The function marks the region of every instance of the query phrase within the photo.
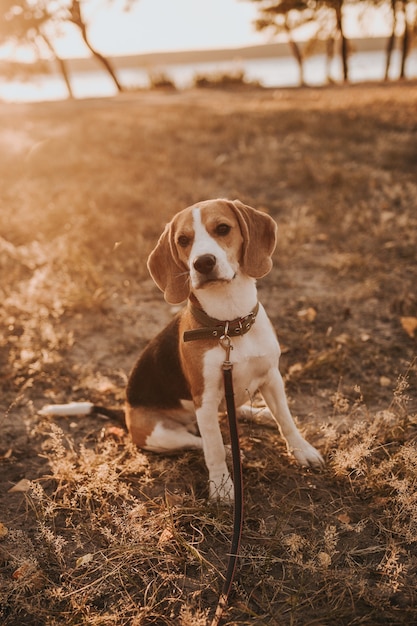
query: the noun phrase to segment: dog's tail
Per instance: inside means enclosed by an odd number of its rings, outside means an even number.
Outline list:
[[[91,402],[73,402],[65,404],[56,404],[46,405],[38,411],[39,414],[45,416],[85,416],[94,414],[98,414],[116,420],[124,426],[125,424],[124,411],[119,409],[111,409],[102,406],[96,405]]]

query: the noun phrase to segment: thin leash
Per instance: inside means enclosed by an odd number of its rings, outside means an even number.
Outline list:
[[[218,626],[222,618],[231,590],[236,571],[241,539],[243,523],[243,479],[239,437],[233,387],[232,366],[230,359],[230,353],[233,348],[231,336],[240,336],[248,333],[255,322],[260,303],[256,303],[255,307],[247,316],[229,321],[222,321],[209,317],[206,313],[189,301],[188,305],[191,313],[201,326],[195,329],[184,332],[183,338],[185,342],[202,339],[218,339],[221,346],[225,351],[225,359],[222,365],[225,396],[231,445],[232,453],[233,477],[235,495],[234,500],[233,531],[227,569],[223,585],[211,626]]]
[[[233,387],[232,366],[230,359],[230,353],[233,348],[230,337],[228,334],[228,325],[226,322],[225,332],[220,338],[220,344],[224,349],[226,353],[225,360],[222,365],[225,395],[232,454],[233,476],[235,496],[234,501],[233,531],[227,569],[223,586],[212,622],[210,626],[218,626],[223,615],[224,610],[227,604],[235,575],[240,547],[243,523],[243,479],[239,437]]]

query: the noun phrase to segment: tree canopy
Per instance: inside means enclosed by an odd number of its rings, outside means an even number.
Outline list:
[[[112,79],[118,91],[122,92],[123,88],[109,60],[94,47],[88,36],[88,26],[84,18],[81,0],[56,0],[52,2],[45,0],[0,0],[0,43],[11,42],[23,44],[31,46],[37,56],[42,56],[47,51],[58,64],[67,86],[70,96],[73,96],[68,72],[65,61],[59,56],[53,43],[63,23],[70,23],[78,29],[87,48],[108,73]]]
[[[351,50],[347,36],[345,24],[348,11],[353,9],[361,9],[365,22],[367,11],[376,7],[389,16],[392,33],[387,42],[386,54],[387,56],[385,78],[388,78],[391,56],[396,38],[400,41],[401,53],[401,66],[399,78],[405,78],[405,64],[411,45],[411,40],[417,29],[417,0],[246,0],[258,5],[258,16],[255,22],[255,27],[259,30],[268,30],[277,35],[285,35],[299,67],[300,77],[300,84],[304,83],[303,63],[304,59],[303,49],[296,39],[308,24],[310,35],[310,43],[320,41],[325,43],[328,57],[332,56],[335,49],[340,53],[342,64],[343,79],[346,83],[349,79],[349,57]],[[309,50],[308,44],[305,48]]]

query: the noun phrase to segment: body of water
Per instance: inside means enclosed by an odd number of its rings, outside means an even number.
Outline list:
[[[214,73],[229,73],[242,70],[249,81],[258,81],[265,87],[289,87],[298,86],[299,76],[297,64],[292,57],[267,58],[205,63],[193,63],[153,67],[148,70],[142,67],[132,68],[120,68],[117,72],[120,81],[127,88],[143,88],[149,86],[149,75],[163,73],[173,81],[179,89],[190,87],[196,75],[210,75]],[[34,77],[29,81],[8,81],[0,82],[0,99],[7,102],[28,102],[65,99],[68,95],[64,81],[58,72]],[[115,95],[116,91],[113,83],[107,73],[98,67],[95,71],[76,72],[71,74],[71,82],[75,98],[101,97]],[[385,53],[380,51],[352,53],[349,62],[350,78],[351,82],[383,80],[385,70]],[[326,84],[326,60],[324,55],[316,55],[307,59],[304,66],[306,83],[315,86]],[[417,50],[413,49],[407,61],[406,72],[407,78],[417,78]],[[331,77],[336,82],[341,80],[342,73],[340,59],[336,58],[331,65]],[[395,51],[392,58],[391,69],[391,79],[398,76],[400,64],[400,51]]]

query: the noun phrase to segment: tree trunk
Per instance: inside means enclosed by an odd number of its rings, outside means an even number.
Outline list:
[[[336,0],[334,7],[335,7],[337,28],[340,34],[341,42],[341,52],[343,75],[343,81],[348,83],[349,79],[348,56],[349,49],[348,42],[344,34],[343,13],[342,11],[343,5],[343,0]]]
[[[86,45],[91,52],[94,56],[104,67],[109,74],[113,81],[119,93],[123,91],[123,87],[119,81],[115,72],[109,60],[93,48],[88,39],[85,35],[85,33],[82,33],[83,39]]]
[[[334,81],[331,75],[331,64],[334,57],[334,46],[335,42],[333,37],[326,40],[326,79],[327,83],[332,84]]]
[[[290,28],[289,28],[288,24],[285,24],[286,31],[288,39],[289,44],[294,57],[297,63],[299,71],[299,86],[306,86],[304,75],[304,61],[302,53],[299,46],[296,42],[292,37]]]
[[[97,51],[91,44],[88,37],[86,25],[82,17],[80,4],[79,0],[73,0],[69,10],[71,16],[71,20],[80,30],[83,40],[90,51],[93,55],[103,66],[109,74],[113,81],[119,93],[122,92],[123,88],[117,77],[117,76],[109,60]]]
[[[409,51],[410,45],[410,30],[407,19],[407,0],[403,0],[402,4],[402,8],[404,15],[404,30],[402,38],[401,55],[401,62],[399,79],[403,79],[406,78],[405,71],[405,67]]]
[[[74,95],[70,81],[68,69],[65,60],[60,57],[57,54],[55,58],[60,69],[61,73],[66,85],[68,91],[68,95],[69,99],[74,99]]]
[[[389,80],[389,72],[391,63],[393,48],[394,50],[395,39],[395,35],[397,23],[396,0],[391,0],[392,25],[392,29],[391,34],[387,42],[386,53],[386,58],[385,73],[384,80],[387,81]]]
[[[57,63],[65,83],[68,91],[68,98],[73,99],[74,97],[68,71],[67,65],[64,59],[61,58],[57,53],[48,36],[47,37],[44,33],[40,33],[41,36],[50,50],[54,58]]]

